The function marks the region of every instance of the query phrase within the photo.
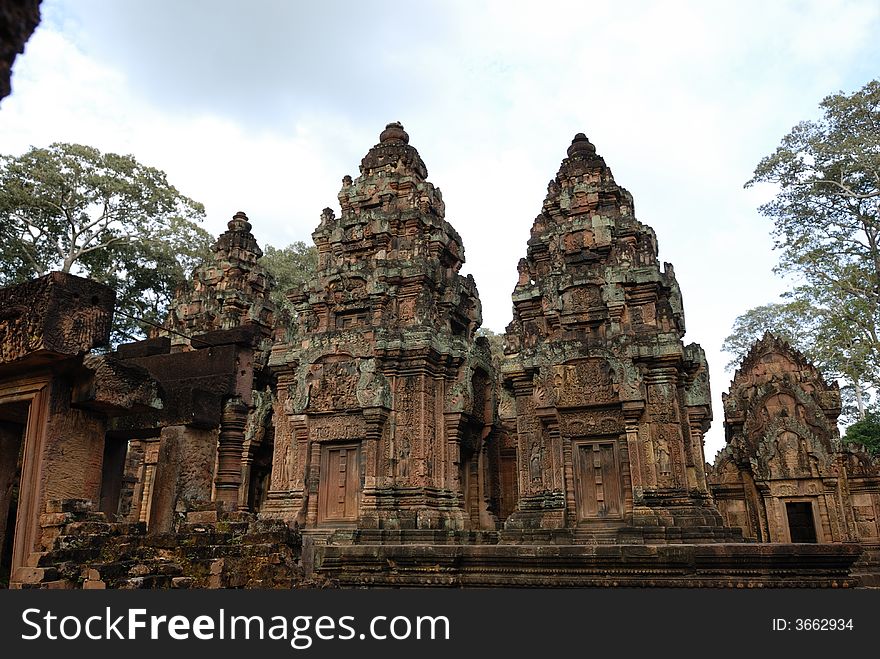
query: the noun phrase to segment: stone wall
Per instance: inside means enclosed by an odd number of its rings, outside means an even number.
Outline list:
[[[144,523],[111,523],[104,514],[93,512],[89,501],[79,500],[51,501],[41,520],[47,551],[32,554],[26,566],[17,569],[13,576],[14,588],[70,589],[221,588],[293,588],[328,584],[313,580],[305,581],[300,563],[300,534],[281,523],[260,522],[247,515],[218,513],[216,509],[191,513],[187,522],[176,527],[173,533],[147,533]]]

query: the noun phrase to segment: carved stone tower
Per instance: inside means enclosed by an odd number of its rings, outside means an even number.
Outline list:
[[[213,246],[214,258],[194,270],[192,288],[179,293],[165,323],[166,328],[187,336],[210,331],[230,329],[251,323],[259,327],[266,336],[272,328],[275,309],[268,296],[273,283],[272,277],[258,261],[263,255],[251,231],[252,226],[244,212],[238,211],[228,223],[228,230],[221,234]],[[178,335],[171,334],[172,345],[179,344],[183,339]]]
[[[514,321],[507,327],[500,415],[504,424],[518,436],[518,504],[504,527],[528,538],[531,529],[559,529],[590,542],[664,542],[682,538],[721,539],[730,538],[710,500],[704,468],[703,437],[711,418],[707,366],[699,344],[682,345],[685,330],[681,294],[671,265],[659,266],[657,241],[653,230],[635,219],[631,194],[615,183],[610,170],[584,134],[575,135],[531,230],[526,257],[519,262],[519,280],[513,293]]]
[[[840,444],[837,422],[842,403],[837,383],[829,384],[805,357],[785,342],[767,332],[751,349],[735,374],[728,393],[723,395],[727,445],[718,455],[709,476],[716,502],[729,525],[742,527],[746,536],[762,542],[829,542],[858,541],[873,544],[880,540],[880,495],[876,488],[880,475],[880,463],[858,446]]]
[[[265,490],[271,446],[263,440],[271,409],[266,368],[276,308],[269,296],[275,280],[259,261],[263,254],[252,232],[252,226],[244,212],[238,211],[228,223],[228,230],[221,234],[212,247],[213,257],[193,270],[192,286],[178,292],[164,325],[170,344],[171,353],[196,351],[192,358],[202,371],[202,384],[211,390],[209,396],[219,396],[222,411],[218,430],[216,464],[212,497],[230,509],[255,509]],[[209,383],[228,352],[234,362],[233,385]],[[183,434],[193,435],[192,427]]]
[[[428,181],[426,167],[400,123],[392,123],[380,134],[380,141],[363,158],[357,179],[345,175],[339,197],[341,218],[326,208],[313,235],[318,251],[318,277],[304,293],[291,296],[298,328],[278,339],[270,363],[278,376],[272,485],[264,514],[297,521],[307,527],[379,529],[456,529],[495,526],[486,502],[490,498],[485,443],[493,417],[492,367],[485,341],[473,341],[481,320],[481,310],[474,279],[457,274],[465,258],[460,236],[446,220],[441,192]]]

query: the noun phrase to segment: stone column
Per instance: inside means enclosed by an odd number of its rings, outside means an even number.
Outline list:
[[[690,432],[690,455],[692,462],[688,469],[688,485],[690,489],[695,489],[702,493],[709,494],[709,489],[705,469],[704,440],[704,433],[708,426],[708,422],[703,414],[698,414],[693,411],[689,411],[688,416]]]
[[[251,450],[243,451],[241,466],[241,482],[238,494],[238,509],[252,512],[256,511],[248,509],[248,504],[249,492],[251,487],[251,483],[253,464],[253,454]]]
[[[244,443],[244,430],[247,419],[248,409],[240,397],[232,397],[225,402],[222,415],[218,447],[218,465],[215,477],[215,496],[217,501],[224,503],[228,510],[234,510],[238,509],[239,491],[242,480],[241,472],[242,466],[242,455]]]
[[[444,414],[445,435],[447,448],[447,464],[446,487],[451,490],[463,494],[460,472],[461,460],[461,448],[460,446],[463,415],[458,412],[448,412]]]
[[[161,443],[159,437],[145,442],[142,480],[135,491],[135,495],[138,501],[137,508],[137,521],[149,523],[152,504],[155,475]]]

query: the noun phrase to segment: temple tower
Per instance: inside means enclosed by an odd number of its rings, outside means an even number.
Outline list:
[[[178,292],[164,326],[176,333],[171,334],[172,345],[179,346],[186,341],[185,336],[217,330],[228,330],[248,324],[258,326],[262,334],[268,335],[273,324],[275,309],[268,296],[273,284],[273,278],[259,262],[262,252],[252,232],[252,225],[244,212],[238,211],[228,223],[228,230],[220,235],[212,247],[213,258],[194,269],[192,287]]]
[[[519,280],[513,293],[514,317],[506,332],[500,417],[517,438],[517,506],[504,527],[528,537],[531,530],[563,529],[585,541],[622,542],[664,542],[690,536],[722,540],[731,534],[720,527],[720,517],[710,500],[704,467],[703,436],[711,419],[707,365],[700,345],[681,343],[685,330],[681,294],[671,264],[660,269],[655,231],[635,219],[632,196],[615,182],[611,172],[584,134],[575,135],[532,228],[526,257],[519,262]]]
[[[202,377],[183,387],[190,389],[199,381],[207,390],[208,403],[195,403],[196,410],[206,407],[212,408],[211,420],[198,430],[193,423],[174,427],[186,446],[216,443],[213,469],[213,484],[210,492],[198,494],[222,503],[227,509],[256,511],[265,499],[272,446],[266,431],[271,422],[270,383],[266,366],[276,314],[275,306],[269,297],[275,279],[259,261],[263,254],[252,232],[252,225],[245,213],[239,210],[227,223],[227,229],[212,246],[213,256],[194,269],[191,284],[177,292],[159,336],[164,336],[170,353],[188,353],[188,357],[180,359],[181,368],[164,374],[168,380],[183,376],[188,370],[181,365],[191,363],[193,371]],[[234,363],[231,382],[212,382],[222,368],[224,354]],[[167,349],[162,344],[146,350],[148,355]],[[146,454],[158,460],[160,455],[147,444]],[[218,436],[202,436],[208,428]],[[213,418],[219,409],[219,418]]]
[[[441,191],[427,180],[427,169],[400,123],[390,123],[362,161],[358,178],[344,177],[339,197],[341,216],[326,208],[313,235],[318,251],[317,279],[301,294],[291,295],[297,326],[277,341],[270,362],[278,377],[272,486],[264,514],[297,521],[307,527],[379,529],[452,529],[494,527],[495,519],[489,507],[491,481],[485,443],[493,417],[492,369],[486,341],[474,339],[482,317],[475,281],[458,273],[465,259],[461,238],[446,220]]]

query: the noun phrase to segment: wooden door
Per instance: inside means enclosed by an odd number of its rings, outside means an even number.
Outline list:
[[[318,499],[318,523],[338,522],[352,523],[357,521],[360,489],[359,459],[359,447],[357,443],[351,444],[326,444],[322,446]]]
[[[602,441],[578,442],[573,444],[575,483],[578,521],[586,521],[608,519],[621,519],[623,515],[623,506],[622,487],[615,440]]]

